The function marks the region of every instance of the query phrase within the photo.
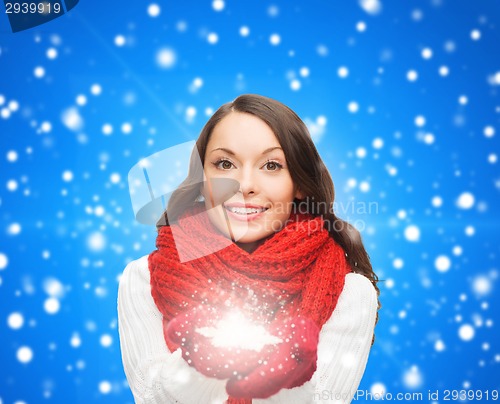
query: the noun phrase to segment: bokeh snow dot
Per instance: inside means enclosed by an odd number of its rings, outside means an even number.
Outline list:
[[[18,153],[15,151],[12,150],[8,152],[6,158],[7,156],[7,161],[12,162],[13,162],[17,161],[18,157]]]
[[[159,4],[153,3],[149,5],[147,9],[147,12],[150,17],[158,17],[161,11]]]
[[[340,78],[345,78],[349,75],[349,71],[347,67],[343,66],[341,66],[340,68],[339,66],[337,73]]]
[[[473,30],[472,30],[470,34],[471,38],[472,39],[477,41],[478,40],[481,38],[481,32],[479,30],[475,29]]]
[[[102,133],[106,136],[108,136],[112,134],[113,132],[113,126],[110,124],[104,124],[102,127]]]
[[[434,207],[441,207],[443,202],[442,198],[438,196],[434,196],[436,197],[433,197],[431,202]]]
[[[411,389],[415,389],[421,386],[423,381],[423,378],[421,373],[418,367],[417,366],[413,366],[403,374],[403,381],[406,387]]]
[[[431,133],[426,133],[423,138],[424,143],[429,145],[434,143],[435,139],[434,135]]]
[[[354,113],[358,112],[359,108],[359,106],[357,102],[356,102],[353,101],[348,104],[348,111],[352,113]]]
[[[4,253],[0,253],[0,270],[5,270],[3,269],[7,268],[8,262],[8,258]]]
[[[10,235],[17,235],[21,233],[22,228],[20,224],[18,223],[13,223],[9,225],[7,229],[7,233]]]
[[[362,21],[359,21],[356,25],[356,29],[358,32],[362,32],[366,31],[366,23]]]
[[[474,226],[470,225],[468,226],[466,226],[465,230],[465,234],[468,236],[473,236],[475,234],[475,230]]]
[[[132,131],[132,125],[130,123],[126,122],[124,123],[123,123],[121,127],[122,133],[126,134],[130,134]]]
[[[473,339],[475,334],[475,331],[473,327],[469,324],[465,324],[461,325],[458,331],[458,334],[460,338],[464,341],[469,341]]]
[[[37,78],[43,78],[45,75],[45,69],[43,67],[39,66],[34,69],[34,76]]]
[[[90,90],[93,95],[97,96],[101,94],[102,92],[102,87],[98,84],[93,84]]]
[[[57,279],[53,277],[48,277],[50,278],[45,279],[43,283],[43,288],[46,294],[50,296],[50,297],[54,297],[58,298],[63,297],[64,293],[64,285]]]
[[[370,185],[367,181],[363,181],[359,183],[359,188],[361,192],[368,192],[370,189]]]
[[[435,260],[434,264],[436,269],[440,272],[446,272],[450,269],[451,265],[451,261],[450,261],[449,257],[448,257],[444,255],[439,255]]]
[[[114,42],[116,46],[121,47],[125,45],[126,41],[125,37],[122,35],[118,35],[114,37]]]
[[[370,393],[375,397],[381,397],[385,396],[387,391],[386,386],[382,383],[374,383],[370,388]]]
[[[269,39],[270,43],[275,46],[279,45],[281,41],[281,39],[280,35],[276,34],[272,34]]]
[[[68,170],[67,170],[63,172],[62,177],[63,181],[67,182],[71,182],[73,180],[74,176],[72,172]]]
[[[110,181],[114,184],[118,184],[120,182],[121,178],[120,174],[116,173],[112,173],[110,177]]]
[[[393,267],[396,269],[402,269],[404,265],[404,263],[402,259],[401,258],[397,258],[393,260]]]
[[[55,314],[59,311],[60,307],[60,303],[58,299],[54,297],[51,297],[46,299],[44,303],[44,307],[45,311],[49,314]]]
[[[110,382],[106,381],[103,381],[99,383],[99,391],[103,394],[107,394],[111,392],[111,386]]]
[[[294,91],[298,91],[301,87],[301,82],[299,80],[295,79],[290,82],[290,88]]]
[[[424,48],[421,54],[424,59],[428,59],[432,58],[433,53],[431,49],[429,48]]]
[[[419,241],[420,237],[420,230],[417,226],[413,225],[411,225],[405,228],[404,235],[407,240],[411,242],[415,242]]]
[[[78,333],[74,333],[71,338],[70,341],[70,345],[75,348],[77,348],[82,345],[81,344],[82,342],[79,334]]]
[[[359,4],[363,10],[369,14],[374,15],[376,15],[380,13],[382,9],[382,3],[378,0],[359,0]]]
[[[156,56],[156,61],[159,67],[166,69],[172,68],[175,64],[177,59],[176,54],[173,49],[169,48],[162,48],[157,51]]]
[[[475,202],[475,200],[474,195],[469,192],[463,192],[458,198],[456,204],[458,208],[463,209],[468,209],[472,208]]]
[[[358,148],[357,148],[355,153],[358,158],[365,158],[367,154],[367,150],[365,148],[361,147],[360,147]]]
[[[207,37],[207,41],[211,44],[216,44],[218,42],[219,38],[217,34],[218,33],[210,32]]]
[[[54,48],[49,48],[48,50],[47,48],[46,54],[47,58],[52,60],[53,59],[57,58],[58,53],[56,49]]]
[[[99,232],[94,232],[89,236],[87,240],[87,244],[90,250],[97,252],[102,250],[105,248],[106,244],[106,240],[103,234]]]
[[[61,115],[61,119],[63,123],[67,128],[71,130],[76,131],[80,130],[83,126],[83,119],[79,113],[78,109],[74,107],[71,107],[64,110]]]
[[[241,26],[239,32],[242,37],[246,37],[250,34],[250,30],[248,26]]]
[[[441,352],[445,350],[447,348],[442,340],[436,340],[435,345],[434,343],[434,348],[437,352]]]
[[[409,70],[407,73],[407,80],[411,82],[416,81],[418,78],[418,73],[414,70]]]
[[[222,0],[215,0],[212,2],[212,6],[215,11],[222,11],[224,9],[225,5],[224,1]]]
[[[421,115],[417,116],[416,116],[414,121],[416,126],[419,127],[423,127],[425,125],[426,121],[425,117]]]
[[[100,341],[100,342],[103,347],[108,347],[112,345],[112,338],[109,334],[105,334],[101,336]]]
[[[439,74],[444,77],[449,75],[449,69],[448,67],[443,65],[439,69]]]
[[[379,138],[375,138],[372,143],[373,148],[377,149],[381,149],[383,147],[384,143],[383,139]]]
[[[26,346],[22,346],[17,350],[17,354],[16,355],[19,362],[24,363],[28,363],[32,360],[33,356],[33,352],[32,349]]]
[[[487,295],[491,292],[492,288],[492,284],[491,280],[487,277],[483,275],[478,275],[473,279],[472,284],[472,288],[475,294],[478,296],[482,297]]]
[[[489,138],[494,136],[495,132],[495,129],[491,126],[486,126],[483,131],[484,135]]]
[[[8,316],[7,323],[10,328],[15,330],[19,329],[23,326],[24,322],[24,318],[22,314],[18,312],[13,312]]]

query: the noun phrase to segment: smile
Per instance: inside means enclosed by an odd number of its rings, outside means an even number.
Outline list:
[[[253,214],[262,212],[266,210],[266,208],[259,208],[261,209],[253,208],[248,208],[230,207],[226,207],[226,209],[232,212],[237,214],[244,215]]]
[[[237,220],[244,221],[248,221],[253,220],[261,216],[268,208],[258,207],[231,206],[224,206],[230,217]]]

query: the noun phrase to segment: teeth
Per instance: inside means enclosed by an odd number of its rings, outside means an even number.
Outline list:
[[[266,210],[265,208],[258,209],[256,208],[252,208],[232,207],[227,207],[228,210],[234,213],[241,214],[253,214],[262,212]]]

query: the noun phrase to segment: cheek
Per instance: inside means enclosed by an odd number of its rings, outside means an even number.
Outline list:
[[[277,201],[281,201],[285,202],[293,199],[294,193],[294,186],[291,178],[279,178],[273,179],[267,182],[266,186],[266,190],[268,191],[270,198]]]

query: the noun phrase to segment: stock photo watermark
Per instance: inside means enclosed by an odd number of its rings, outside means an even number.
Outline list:
[[[65,14],[75,7],[79,2],[79,0],[45,0],[41,1],[31,0],[20,1],[4,0],[5,12],[8,18],[11,29],[13,33],[20,32],[46,23]]]
[[[434,390],[428,390],[424,392],[395,392],[379,391],[357,390],[354,394],[335,392],[326,390],[313,394],[313,402],[343,402],[347,400],[356,401],[409,401],[407,402],[422,401],[426,402],[442,400],[443,401],[498,401],[499,397],[499,391],[494,389],[490,390],[458,389],[438,389]]]

